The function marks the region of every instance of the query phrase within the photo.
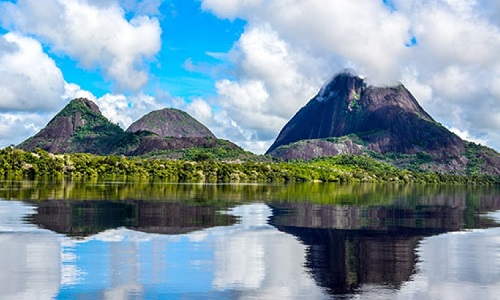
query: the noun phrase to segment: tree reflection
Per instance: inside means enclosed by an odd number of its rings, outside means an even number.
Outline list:
[[[122,201],[124,202],[106,201],[49,200],[37,203],[37,213],[27,218],[29,221],[44,228],[73,237],[86,237],[112,228],[124,227],[134,230],[150,233],[171,234],[183,234],[216,226],[228,226],[236,223],[236,217],[220,213],[215,206],[203,205],[196,206],[178,202]]]
[[[416,265],[419,259],[416,249],[423,238],[433,235],[466,229],[498,227],[498,223],[480,214],[500,209],[500,193],[498,187],[460,187],[376,184],[342,185],[338,184],[242,185],[177,184],[147,182],[48,182],[1,182],[0,197],[7,199],[20,199],[37,207],[37,212],[28,217],[30,222],[44,228],[73,237],[82,238],[113,228],[124,227],[141,232],[173,235],[193,232],[213,227],[237,225],[239,231],[228,230],[233,236],[221,230],[216,248],[222,245],[219,257],[223,270],[219,285],[248,280],[253,290],[271,277],[265,272],[273,272],[274,278],[282,279],[283,265],[277,271],[264,268],[280,259],[289,263],[305,256],[304,266],[317,284],[332,294],[349,294],[361,292],[365,286],[373,285],[399,289],[417,273]],[[246,224],[236,215],[228,213],[233,208],[256,202],[271,209],[265,217],[260,210],[247,214],[264,223]],[[280,249],[275,242],[292,240],[301,247]],[[225,269],[229,264],[242,270],[236,278],[232,269]],[[245,254],[249,255],[248,263],[242,264],[241,259]],[[247,270],[263,273],[254,278]],[[262,268],[256,268],[256,262],[262,262]],[[294,235],[300,243],[287,234]],[[232,250],[231,255],[223,251]],[[221,243],[224,238],[228,244]]]
[[[391,205],[360,206],[356,205],[331,205],[290,202],[272,203],[273,214],[269,223],[281,231],[295,236],[308,247],[305,266],[318,284],[332,294],[347,294],[359,292],[362,285],[383,285],[393,289],[398,289],[415,274],[418,257],[416,250],[421,239],[428,236],[466,229],[496,227],[500,224],[477,213],[500,209],[500,198],[497,192],[479,192],[473,193],[465,188],[461,192],[437,192],[431,197],[424,195],[417,197],[400,198]]]

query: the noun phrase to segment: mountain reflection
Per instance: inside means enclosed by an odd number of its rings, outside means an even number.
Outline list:
[[[123,201],[125,202],[101,201],[50,200],[37,203],[37,213],[27,218],[29,221],[42,227],[56,232],[76,237],[84,237],[96,234],[103,231],[120,227],[124,227],[134,230],[148,233],[171,234],[183,234],[217,226],[228,226],[236,223],[236,217],[218,212],[216,207],[207,205],[194,206],[179,202]]]
[[[391,205],[360,206],[356,205],[329,205],[287,202],[271,204],[273,213],[269,223],[281,231],[295,236],[308,247],[305,266],[318,284],[332,294],[347,294],[359,292],[363,285],[383,285],[393,289],[398,289],[415,274],[418,257],[416,250],[422,238],[437,234],[466,229],[495,227],[500,225],[493,220],[483,217],[477,213],[500,209],[500,199],[497,193],[477,193],[464,189],[457,192],[437,192],[431,197],[424,195],[410,199],[400,198]]]
[[[87,184],[75,182],[41,184],[34,182],[6,182],[0,189],[0,198],[23,200],[36,210],[24,217],[30,224],[82,240],[72,239],[69,246],[50,247],[51,253],[65,252],[59,272],[76,282],[67,268],[82,269],[81,274],[96,274],[94,268],[109,265],[117,269],[136,265],[142,275],[151,274],[149,267],[159,274],[171,274],[159,281],[164,288],[170,278],[179,278],[177,284],[187,289],[216,290],[209,293],[238,293],[252,297],[270,298],[276,292],[276,297],[313,295],[323,299],[325,291],[331,295],[376,294],[376,289],[381,287],[393,291],[404,289],[406,284],[421,275],[418,265],[424,255],[419,251],[425,243],[423,238],[443,233],[468,229],[498,227],[499,223],[481,213],[500,210],[499,188],[484,188],[396,185],[348,185],[326,184],[262,185],[183,185],[144,183],[101,183]],[[144,295],[151,293],[145,279],[137,280],[135,271],[130,271],[130,278],[123,279],[119,286],[140,286]],[[118,241],[98,253],[108,253],[101,263],[95,263],[90,251],[96,244],[102,247],[109,240]],[[13,235],[3,235],[10,240],[12,257],[25,240]],[[192,279],[181,282],[181,267],[188,269],[185,277],[200,276],[201,287],[192,285]],[[150,261],[151,257],[160,258],[160,263]],[[439,247],[431,247],[437,254]],[[443,256],[449,255],[443,248]],[[289,283],[283,290],[283,282]]]

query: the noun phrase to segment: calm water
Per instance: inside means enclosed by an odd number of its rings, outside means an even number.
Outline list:
[[[493,188],[438,187],[402,185],[348,185],[326,184],[264,185],[187,185],[151,183],[0,182],[0,299],[354,299],[500,299],[500,189]]]

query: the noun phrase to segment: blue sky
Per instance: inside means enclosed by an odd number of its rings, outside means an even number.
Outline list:
[[[124,128],[149,111],[166,107],[173,107],[185,110],[207,126],[219,137],[231,140],[248,150],[258,153],[265,152],[286,122],[307,102],[332,75],[346,68],[353,69],[374,85],[392,85],[402,82],[434,118],[462,137],[500,149],[500,63],[497,58],[500,48],[500,5],[497,0],[432,0],[424,2],[417,0],[162,0],[26,0],[0,1],[0,147],[19,143],[39,130],[74,97],[86,97],[96,102],[105,116]]]
[[[149,94],[153,94],[160,88],[174,95],[188,99],[215,93],[215,77],[207,70],[190,70],[185,64],[193,61],[215,69],[222,62],[209,54],[227,53],[243,32],[245,24],[244,20],[221,20],[212,14],[201,11],[199,2],[182,0],[159,2],[158,10],[162,13],[158,17],[162,31],[161,37],[162,41],[161,49],[151,61],[148,66],[150,74],[149,83],[142,89]],[[101,97],[115,89],[112,81],[104,79],[100,68],[84,68],[73,58],[55,53],[51,53],[50,47],[46,47],[47,52],[63,72],[66,81],[78,83],[82,89],[90,91],[97,97]],[[134,16],[134,12],[124,14],[124,18],[130,21]],[[132,91],[123,91],[130,95]]]

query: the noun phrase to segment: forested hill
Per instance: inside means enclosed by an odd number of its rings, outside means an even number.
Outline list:
[[[29,151],[33,151],[38,148],[54,153],[64,153],[83,152],[99,154],[109,154],[117,151],[117,146],[121,144],[127,137],[122,129],[117,125],[112,123],[102,115],[97,105],[88,99],[80,98],[73,100],[65,107],[39,132],[34,136],[21,143],[18,148]]]
[[[204,152],[206,156],[223,159],[237,159],[253,155],[245,151],[240,147],[229,141],[216,138],[207,128],[185,112],[175,109],[165,109],[152,112],[133,123],[127,131],[110,121],[102,115],[97,105],[88,99],[80,98],[73,100],[65,107],[39,132],[16,147],[28,151],[34,151],[40,149],[56,154],[71,153],[87,153],[103,155],[119,155],[173,158],[177,159],[191,156],[200,151]]]
[[[151,132],[162,138],[168,137],[183,138],[198,138],[209,137],[215,139],[215,135],[205,126],[185,112],[177,109],[169,108],[158,110],[149,113],[132,123],[126,131],[134,133],[136,132],[145,131]]]

